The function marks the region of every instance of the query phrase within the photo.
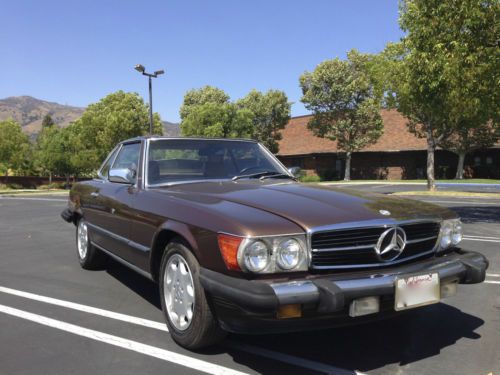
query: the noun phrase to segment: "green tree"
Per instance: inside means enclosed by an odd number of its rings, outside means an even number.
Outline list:
[[[105,97],[97,103],[89,105],[81,117],[68,127],[68,132],[64,135],[72,138],[75,156],[75,166],[79,166],[81,173],[88,173],[97,168],[107,155],[117,143],[126,139],[147,134],[149,130],[149,124],[148,107],[137,93],[127,93],[120,90]],[[162,134],[162,123],[159,115],[154,113],[154,134]]]
[[[22,132],[22,128],[18,123],[11,119],[0,121],[0,166],[5,174],[5,181],[7,181],[8,175],[10,170],[16,171],[26,169],[26,165],[29,163],[30,155],[30,144],[28,136]]]
[[[283,91],[275,90],[270,90],[265,93],[260,92],[256,90],[252,90],[247,96],[237,101],[238,108],[249,110],[253,115],[253,137],[264,144],[271,152],[278,153],[279,149],[278,141],[282,138],[280,130],[284,128],[290,119],[291,105],[286,95]]]
[[[368,70],[369,56],[351,49],[345,61],[338,59],[328,60],[318,65],[313,72],[305,72],[300,78],[300,84],[303,94],[301,100],[307,109],[313,111],[313,117],[308,125],[315,135],[337,141],[337,147],[346,152],[345,180],[350,180],[350,166],[352,152],[357,151],[372,143],[376,142],[383,132],[383,124],[380,114],[380,103],[374,92],[374,84]]]
[[[392,51],[400,49],[398,54],[385,53],[389,60],[385,75],[391,78],[386,95],[409,120],[410,130],[427,141],[427,177],[429,190],[435,190],[434,169],[434,155],[436,147],[457,130],[465,127],[474,128],[486,123],[490,118],[498,119],[498,76],[499,66],[496,25],[495,20],[499,10],[499,3],[495,0],[467,0],[463,1],[447,0],[402,0],[401,5],[400,25],[406,34],[399,46],[391,46]]]
[[[181,121],[187,118],[193,108],[204,104],[211,103],[223,105],[224,104],[228,104],[230,97],[222,90],[218,88],[208,85],[201,88],[189,90],[184,96],[183,103],[180,109],[180,113]]]
[[[72,162],[73,154],[73,146],[68,136],[71,130],[71,126],[67,128],[63,129],[53,126],[42,128],[42,132],[38,136],[34,154],[37,167],[41,170],[43,174],[49,173],[49,183],[52,183],[52,175],[57,175],[66,176],[67,178],[76,171]]]
[[[216,137],[229,138],[251,137],[252,133],[252,124],[253,114],[248,110],[239,108],[233,103],[207,103],[194,106],[190,109],[188,116],[181,122],[181,131],[184,136]]]
[[[49,127],[51,127],[55,124],[50,114],[46,114],[43,119],[42,122],[42,129]]]
[[[448,150],[458,155],[457,171],[455,178],[458,179],[463,179],[464,164],[465,158],[468,153],[476,150],[488,148],[494,146],[500,139],[500,128],[498,124],[488,123],[482,125],[473,127],[461,126],[454,130],[450,136],[441,142],[440,146],[444,149]]]
[[[42,123],[42,128],[41,132],[37,135],[36,143],[34,149],[34,153],[35,165],[36,167],[42,175],[49,174],[49,183],[52,183],[52,177],[54,173],[54,169],[52,160],[54,155],[53,151],[51,147],[51,142],[54,136],[54,133],[60,129],[51,125],[45,126]],[[44,120],[45,123],[45,117]]]

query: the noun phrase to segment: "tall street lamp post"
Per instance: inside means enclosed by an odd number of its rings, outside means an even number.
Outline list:
[[[149,114],[150,130],[149,132],[151,136],[153,133],[153,119],[152,98],[152,78],[156,78],[159,75],[164,74],[164,71],[162,70],[155,71],[154,73],[147,73],[144,66],[140,64],[135,65],[135,70],[136,70],[144,75],[148,77],[149,85]]]

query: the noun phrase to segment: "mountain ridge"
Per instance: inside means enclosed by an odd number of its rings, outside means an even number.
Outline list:
[[[45,115],[49,114],[54,121],[54,123],[60,127],[65,127],[80,117],[85,110],[85,107],[79,107],[52,102],[40,99],[27,95],[20,96],[12,96],[0,100],[0,121],[12,118],[21,125],[24,132],[31,136],[36,136],[40,131],[42,127],[42,122]],[[176,136],[180,135],[180,124],[162,120],[164,129],[164,135],[172,136]]]

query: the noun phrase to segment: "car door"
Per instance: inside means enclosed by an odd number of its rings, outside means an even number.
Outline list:
[[[134,198],[134,193],[136,188],[134,180],[132,183],[123,183],[110,181],[109,176],[102,181],[90,195],[90,206],[94,207],[93,213],[89,219],[93,242],[108,251],[124,259],[129,261],[133,255],[133,250],[130,246],[130,219],[133,214],[132,209],[132,202]],[[139,162],[139,157],[141,149],[141,141],[122,144],[108,170],[112,173],[113,169],[119,169],[128,168],[136,170]]]

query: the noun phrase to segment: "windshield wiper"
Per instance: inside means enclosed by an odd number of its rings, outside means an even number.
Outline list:
[[[258,178],[263,179],[268,178],[281,177],[294,178],[290,176],[279,172],[273,171],[261,171],[263,172],[252,173],[254,174],[240,175],[235,176],[231,179],[234,181],[244,178]]]
[[[292,179],[296,181],[297,179],[294,177],[287,174],[281,173],[275,173],[273,174],[265,175],[260,177],[260,180],[264,180],[270,178],[283,178]]]

